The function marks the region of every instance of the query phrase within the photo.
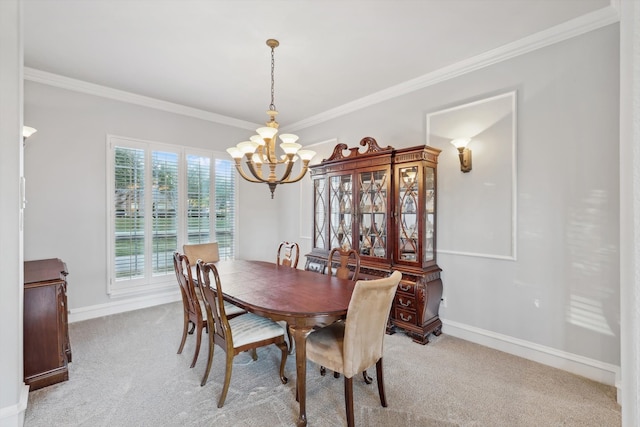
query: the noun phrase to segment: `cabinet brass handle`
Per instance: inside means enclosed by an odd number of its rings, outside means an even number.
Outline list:
[[[400,313],[400,317],[403,321],[407,322],[412,320],[412,316],[410,315],[406,318],[405,319],[404,313]]]
[[[398,301],[401,306],[406,307],[412,306],[411,305],[412,301],[410,300],[409,300],[405,303],[404,303],[402,298],[398,298],[400,299]]]
[[[400,283],[399,287],[401,290],[406,291],[410,290],[411,286],[410,285],[406,285],[406,287],[401,284]]]

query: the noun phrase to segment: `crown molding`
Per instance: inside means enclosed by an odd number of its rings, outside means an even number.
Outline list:
[[[416,78],[372,94],[289,125],[288,131],[297,131],[347,114],[445,81],[501,62],[533,51],[583,34],[617,22],[620,20],[618,8],[613,4],[606,7],[505,45]]]
[[[83,93],[164,111],[200,119],[234,127],[250,130],[254,130],[261,125],[253,123],[186,106],[107,87],[27,67],[24,67],[24,79],[35,82]]]

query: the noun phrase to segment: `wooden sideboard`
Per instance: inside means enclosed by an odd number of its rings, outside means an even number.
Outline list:
[[[24,382],[30,386],[30,391],[68,380],[68,365],[72,360],[72,356],[68,331],[66,288],[67,284],[66,277],[68,273],[66,265],[61,259],[47,259],[24,262]]]

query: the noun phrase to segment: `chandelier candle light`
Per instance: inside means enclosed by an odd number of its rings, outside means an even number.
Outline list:
[[[237,171],[247,181],[257,183],[265,183],[269,186],[272,200],[277,184],[294,183],[300,181],[307,172],[309,163],[316,153],[310,150],[300,150],[301,145],[297,143],[298,136],[291,134],[281,134],[280,138],[282,142],[280,146],[285,153],[279,157],[275,154],[276,136],[279,125],[274,118],[278,114],[274,102],[274,49],[280,45],[276,39],[270,39],[265,42],[271,49],[271,102],[267,113],[270,118],[265,127],[257,128],[257,135],[252,136],[249,141],[240,142],[235,146],[226,150],[234,160]],[[296,178],[290,177],[294,164],[299,159],[303,160],[300,172]],[[279,179],[276,174],[277,165],[285,165],[284,173]],[[250,172],[251,176],[244,171],[240,160],[245,157],[247,166]]]

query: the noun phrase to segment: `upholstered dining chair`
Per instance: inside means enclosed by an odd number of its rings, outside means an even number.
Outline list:
[[[311,332],[307,339],[306,353],[309,360],[344,375],[344,386],[347,426],[354,426],[353,395],[353,376],[375,364],[376,368],[378,389],[381,405],[386,408],[387,404],[384,388],[382,359],[383,353],[383,344],[388,318],[396,290],[403,274],[395,270],[389,277],[371,280],[361,280],[356,283],[348,308],[345,321],[337,322],[325,327]]]
[[[174,268],[176,276],[180,289],[182,295],[184,320],[182,339],[177,353],[181,354],[185,345],[187,334],[193,334],[195,328],[196,336],[196,346],[191,368],[195,366],[199,353],[201,342],[202,330],[207,327],[207,323],[203,316],[204,306],[196,292],[192,276],[192,270],[188,257],[176,251],[173,257]],[[189,323],[194,326],[188,331]]]
[[[337,247],[330,251],[327,263],[327,274],[336,276],[340,278],[357,281],[360,269],[360,257],[357,251],[353,249],[345,249]],[[333,266],[337,263],[337,267]],[[349,268],[353,265],[353,269]]]
[[[209,329],[209,349],[207,366],[200,386],[205,386],[212,364],[215,344],[219,346],[226,352],[226,363],[224,385],[217,405],[219,409],[224,405],[230,382],[234,357],[242,352],[273,344],[281,349],[280,378],[284,385],[289,381],[284,375],[284,371],[288,350],[284,335],[284,329],[277,323],[267,318],[256,315],[252,313],[247,313],[231,318],[227,316],[224,303],[222,286],[218,272],[214,264],[197,261],[197,271],[205,301],[207,321],[216,326]],[[212,282],[211,277],[213,279],[215,290],[211,288]]]
[[[337,247],[330,251],[327,262],[327,275],[334,275],[339,278],[348,279],[357,281],[358,279],[360,268],[360,256],[356,250]],[[366,371],[363,371],[363,379],[369,384],[373,381],[368,375]],[[326,373],[326,368],[322,365],[320,368],[320,372],[323,377]],[[334,377],[339,379],[339,373],[334,371]],[[353,265],[353,270],[349,267]],[[337,262],[337,268],[335,266]]]
[[[276,261],[277,265],[290,266],[288,267],[297,268],[299,257],[299,245],[294,242],[290,242],[284,241],[279,244],[277,252],[277,257]]]

